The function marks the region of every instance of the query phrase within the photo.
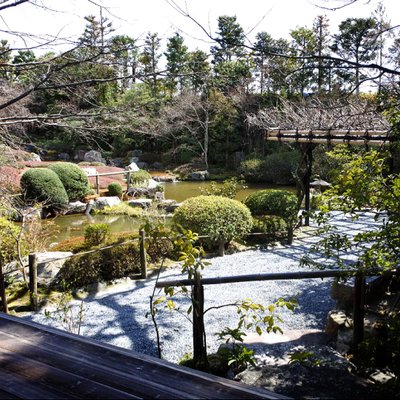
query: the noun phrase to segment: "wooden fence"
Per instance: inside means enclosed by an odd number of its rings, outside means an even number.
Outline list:
[[[198,270],[194,279],[185,279],[162,281],[156,283],[156,287],[161,288],[177,286],[191,286],[192,290],[193,312],[192,310],[193,326],[193,350],[194,362],[202,364],[206,363],[206,348],[204,334],[204,285],[234,283],[256,281],[295,280],[300,279],[331,278],[341,278],[354,276],[355,280],[354,284],[353,311],[353,346],[357,345],[364,339],[365,294],[366,282],[366,276],[378,276],[378,271],[364,272],[357,272],[354,270],[325,270],[321,271],[304,271],[280,273],[274,273],[256,274],[207,278],[201,278],[200,274]],[[388,275],[398,274],[399,271],[388,271]]]
[[[100,194],[100,177],[105,176],[127,175],[126,179],[127,187],[127,192],[130,188],[131,180],[131,173],[134,171],[128,170],[124,170],[126,171],[112,172],[104,173],[88,174],[88,178],[95,178],[95,189],[97,194]]]

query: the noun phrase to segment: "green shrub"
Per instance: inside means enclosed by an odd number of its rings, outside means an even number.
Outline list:
[[[115,182],[108,184],[108,195],[111,196],[116,196],[121,197],[122,195],[122,188],[120,184]]]
[[[48,168],[55,172],[58,176],[62,183],[68,195],[69,201],[74,201],[81,200],[88,194],[90,190],[89,183],[87,176],[84,171],[75,164],[66,162],[58,162],[49,166]]]
[[[212,181],[209,187],[204,189],[200,188],[202,195],[213,195],[227,197],[233,199],[241,189],[246,189],[245,181],[239,179],[235,177],[230,177],[232,178],[225,179],[222,184],[217,184],[219,183]]]
[[[297,220],[298,210],[298,200],[296,195],[291,192],[283,190],[277,190],[268,189],[264,190],[258,191],[249,195],[244,202],[245,204],[250,210],[253,216],[260,216],[271,215],[281,217],[287,225],[289,237],[289,243],[291,243],[293,238],[293,232],[294,226]]]
[[[246,234],[250,231],[252,224],[252,218],[249,209],[244,205],[238,201],[218,196],[200,196],[186,199],[179,208],[175,210],[173,218],[173,224],[180,225],[184,228],[192,230],[200,235],[208,235],[214,243],[222,241],[227,242],[235,238],[239,238]]]
[[[247,182],[267,182],[277,184],[291,184],[295,182],[294,176],[299,160],[299,153],[296,151],[288,151],[286,152],[279,152],[271,154],[263,158],[254,156],[241,162],[239,170]]]
[[[259,232],[264,233],[268,236],[276,239],[281,236],[286,235],[288,228],[287,224],[283,218],[278,216],[270,215],[265,215],[263,216],[259,216],[253,217],[253,232]]]
[[[101,224],[92,224],[86,227],[84,235],[85,240],[85,244],[89,246],[95,246],[99,245],[104,242],[109,238],[110,234],[110,229],[109,225],[99,223]]]
[[[239,170],[242,175],[247,182],[268,182],[269,178],[267,171],[266,163],[264,159],[255,157],[242,161],[240,165]]]
[[[147,171],[140,169],[139,170],[131,173],[131,183],[138,186],[147,186],[148,182],[151,178],[151,176]]]
[[[19,237],[20,229],[17,225],[7,219],[3,217],[0,217],[0,264],[4,265],[18,258],[17,241]],[[21,254],[23,255],[27,254],[26,241],[21,237]]]
[[[61,181],[55,172],[47,168],[35,168],[27,170],[21,177],[20,184],[25,196],[25,200],[44,203],[45,207],[50,210],[59,211],[66,209],[68,202],[68,195]]]

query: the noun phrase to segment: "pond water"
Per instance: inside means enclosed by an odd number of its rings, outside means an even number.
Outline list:
[[[128,232],[137,231],[142,222],[140,219],[122,215],[90,215],[88,216],[81,214],[60,216],[51,220],[46,220],[42,222],[48,224],[48,228],[50,232],[50,236],[47,242],[48,244],[62,241],[74,237],[83,236],[86,227],[91,224],[96,223],[106,223],[110,226],[111,232]],[[205,189],[210,186],[210,182],[194,182],[173,182],[163,183],[166,199],[172,199],[181,202],[188,198],[201,195],[201,189]],[[253,184],[247,184],[247,188],[239,192],[236,197],[237,200],[244,200],[250,194],[258,190],[272,187],[271,185]],[[293,188],[283,187],[278,187],[281,189],[295,190]]]

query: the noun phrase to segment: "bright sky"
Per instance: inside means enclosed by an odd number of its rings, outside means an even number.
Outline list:
[[[274,38],[288,37],[290,30],[303,26],[311,27],[316,16],[326,14],[330,21],[330,32],[335,32],[339,23],[349,17],[368,17],[377,8],[378,0],[359,0],[356,4],[337,11],[324,10],[315,6],[327,4],[325,0],[173,0],[39,0],[44,5],[58,11],[48,11],[26,4],[5,10],[0,13],[0,30],[10,30],[34,33],[38,35],[44,34],[66,36],[76,39],[83,32],[85,24],[83,17],[90,14],[99,16],[100,8],[93,3],[105,5],[110,13],[104,10],[102,14],[112,20],[116,34],[127,34],[135,38],[143,38],[147,32],[158,32],[161,37],[165,39],[171,36],[175,31],[181,30],[191,51],[198,47],[207,51],[209,44],[206,36],[196,24],[178,13],[170,4],[174,3],[186,9],[208,32],[215,33],[217,17],[221,15],[236,15],[240,24],[248,34],[249,39],[253,40],[256,33],[263,31],[270,33]],[[400,7],[400,0],[382,0],[387,14],[393,25],[400,22],[396,20]],[[7,37],[3,34],[0,32],[0,39]]]

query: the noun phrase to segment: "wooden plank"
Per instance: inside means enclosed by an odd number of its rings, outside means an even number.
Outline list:
[[[65,398],[74,398],[78,399],[85,398],[108,399],[114,399],[125,398],[138,399],[139,397],[126,393],[114,388],[69,372],[61,368],[56,368],[48,364],[37,361],[29,357],[22,356],[4,349],[0,349],[0,366],[2,370],[21,378],[25,379],[29,382],[38,382],[45,389],[49,391],[48,395],[54,392],[57,396],[61,391]]]
[[[68,366],[73,360],[76,366],[81,365],[83,369],[79,370],[79,374],[86,374],[88,370],[92,373],[90,379],[96,379],[93,375],[102,378],[106,372],[111,376],[119,376],[121,380],[129,382],[131,377],[132,387],[137,383],[147,382],[146,393],[148,398],[151,391],[156,394],[150,397],[160,397],[164,393],[172,393],[166,397],[183,398],[265,398],[274,399],[287,398],[271,392],[243,385],[239,383],[171,364],[155,358],[77,336],[53,328],[45,327],[26,321],[19,321],[16,317],[0,318],[0,330],[16,339],[21,347],[20,351],[30,343],[37,351],[31,353],[36,357],[43,357],[45,351],[52,352],[51,362],[55,364],[58,357]],[[4,346],[10,346],[10,340],[5,342]],[[137,393],[142,389],[136,387]],[[116,378],[110,379],[118,382]]]
[[[126,393],[135,394],[139,398],[148,396],[168,399],[169,398],[195,398],[189,394],[183,392],[183,390],[177,390],[167,387],[160,382],[149,382],[149,378],[154,379],[154,371],[145,377],[141,376],[139,368],[130,373],[125,363],[119,363],[118,367],[125,370],[122,371],[104,364],[109,364],[107,361],[107,353],[103,353],[103,357],[95,360],[95,362],[89,360],[82,351],[74,357],[68,355],[68,349],[65,345],[61,346],[49,346],[45,344],[44,346],[32,345],[20,338],[16,340],[15,337],[8,336],[4,333],[0,333],[0,352],[1,348],[32,360],[46,364],[52,367],[58,368],[70,373],[77,374],[94,382],[99,382],[105,385],[113,387]],[[158,380],[162,380],[162,376],[158,376]]]

